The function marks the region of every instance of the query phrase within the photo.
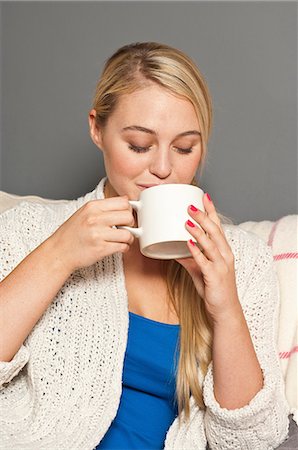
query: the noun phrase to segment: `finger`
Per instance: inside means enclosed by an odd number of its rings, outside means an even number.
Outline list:
[[[202,249],[201,253],[203,253],[207,259],[213,262],[217,262],[223,259],[223,257],[216,245],[204,231],[192,222],[193,221],[188,220],[185,224],[187,230],[195,239]]]
[[[212,264],[206,257],[198,247],[195,242],[191,239],[187,241],[187,245],[195,261],[202,273],[202,274],[206,274],[209,269],[211,264]]]
[[[131,211],[106,211],[101,216],[104,223],[108,226],[134,226],[135,222],[135,219]]]
[[[124,253],[128,252],[130,249],[130,245],[127,243],[112,242],[108,242],[107,245],[107,247],[106,256],[119,252]]]
[[[213,222],[217,224],[223,234],[223,230],[222,228],[220,219],[218,215],[214,204],[209,194],[207,193],[205,193],[203,197],[203,204],[206,212],[208,216]]]
[[[191,257],[185,258],[176,259],[177,262],[181,264],[190,275],[195,283],[196,288],[201,298],[204,298],[205,284],[202,276],[202,272],[198,264],[193,257],[194,256],[189,256]]]
[[[112,228],[107,230],[104,236],[104,240],[107,242],[111,242],[128,243],[130,246],[134,241],[134,237],[130,231],[123,229],[114,229]]]
[[[176,259],[176,261],[182,265],[191,275],[198,274],[198,272],[201,272],[196,261],[194,259],[192,254],[191,253],[189,257]]]
[[[208,235],[208,236],[215,244],[222,256],[224,257],[228,255],[230,251],[230,248],[224,233],[222,233],[220,229],[216,223],[210,219],[210,218],[207,214],[191,205],[188,209],[189,214],[200,226]]]
[[[116,211],[128,209],[128,210],[132,211],[132,207],[129,202],[127,196],[116,196],[118,197],[113,197],[105,199],[93,200],[90,201],[85,205],[101,211]]]

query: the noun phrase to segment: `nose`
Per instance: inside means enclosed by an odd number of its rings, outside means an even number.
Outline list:
[[[162,149],[160,148],[156,150],[152,156],[152,160],[150,166],[150,172],[160,178],[166,178],[171,174],[172,170],[172,164],[170,158],[168,149],[166,148]]]

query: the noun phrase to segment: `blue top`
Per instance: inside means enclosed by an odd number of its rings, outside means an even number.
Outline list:
[[[106,434],[97,446],[96,450],[108,449],[113,450],[134,450],[163,449],[167,431],[178,413],[177,406],[174,401],[175,387],[175,373],[179,357],[179,348],[176,349],[180,326],[158,322],[133,313],[129,312],[129,321],[128,338],[123,370],[123,389],[117,414]]]

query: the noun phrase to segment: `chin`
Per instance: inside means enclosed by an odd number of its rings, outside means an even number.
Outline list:
[[[139,200],[140,196],[140,192],[142,191],[136,190],[134,194],[128,194],[129,198],[129,200]]]
[[[115,188],[115,190],[113,187],[113,191],[116,193],[113,195],[118,196],[122,196],[127,195],[129,200],[139,200],[140,194],[142,190],[136,184],[132,183],[128,183],[124,184],[123,182],[122,186],[119,186],[119,189]]]

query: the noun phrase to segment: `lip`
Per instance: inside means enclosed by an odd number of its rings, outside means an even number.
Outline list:
[[[138,184],[137,186],[142,189],[146,189],[152,187],[162,185],[160,184],[154,184],[142,185]]]

